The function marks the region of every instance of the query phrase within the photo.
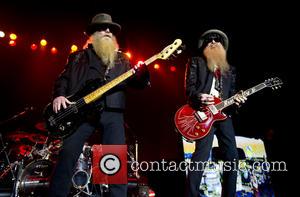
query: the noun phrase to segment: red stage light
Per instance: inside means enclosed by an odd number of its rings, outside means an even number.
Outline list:
[[[54,47],[51,48],[51,53],[53,54],[57,54],[58,50],[57,52],[57,49]]]
[[[160,67],[160,65],[159,64],[155,64],[154,67],[154,69],[158,70]]]
[[[32,45],[31,43],[31,48],[32,50],[36,50],[37,49],[37,45],[33,43]]]
[[[16,46],[16,41],[14,40],[10,40],[9,43],[10,46]]]
[[[170,66],[170,70],[171,72],[175,72],[176,71],[176,67],[174,66]]]

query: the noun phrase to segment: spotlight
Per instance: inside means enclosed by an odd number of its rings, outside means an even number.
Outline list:
[[[16,41],[14,40],[10,40],[9,43],[10,46],[16,46]]]
[[[0,31],[0,38],[4,38],[5,37],[5,33],[2,31]]]
[[[57,52],[57,49],[54,47],[51,48],[51,53],[53,54],[57,54],[58,50]]]
[[[16,40],[17,39],[17,35],[13,33],[12,32],[9,36],[11,40]]]
[[[154,69],[158,70],[160,67],[160,65],[159,64],[155,64],[154,67]]]
[[[176,67],[174,66],[170,66],[170,70],[171,72],[175,72],[176,71]]]
[[[31,50],[36,50],[37,49],[37,45],[33,43],[32,45],[31,43]]]
[[[47,45],[47,41],[44,39],[43,38],[40,42],[40,45],[44,47],[45,46]]]
[[[125,53],[130,60],[132,56],[130,52],[127,52]]]
[[[71,47],[71,51],[72,53],[78,50],[78,47],[76,45],[72,45]]]

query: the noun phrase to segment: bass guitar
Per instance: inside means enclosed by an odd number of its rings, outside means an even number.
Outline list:
[[[92,105],[91,104],[103,96],[107,92],[122,82],[134,75],[139,68],[140,64],[137,64],[131,69],[114,79],[106,84],[102,86],[97,88],[93,88],[94,90],[88,93],[84,94],[84,96],[77,96],[83,93],[76,94],[67,98],[74,104],[68,105],[66,109],[61,109],[57,114],[53,110],[52,103],[50,103],[45,107],[44,112],[45,126],[51,136],[55,138],[65,138],[75,132],[78,127],[81,123],[82,117],[86,116]],[[182,44],[182,40],[176,39],[173,43],[164,48],[161,52],[151,57],[144,62],[145,65],[148,65],[158,59],[164,60],[168,59],[170,55],[175,55],[181,53],[181,49],[179,48]]]
[[[185,138],[192,141],[200,139],[205,137],[209,133],[214,122],[219,121],[225,120],[228,116],[221,111],[231,105],[235,103],[235,97],[240,96],[237,94],[223,101],[220,98],[214,97],[214,104],[201,107],[199,111],[192,108],[189,104],[187,104],[178,109],[175,115],[174,120],[177,131]],[[265,80],[265,82],[259,84],[242,92],[242,95],[246,97],[259,91],[267,87],[274,89],[280,88],[283,83],[280,79],[276,77],[277,78],[272,78]]]

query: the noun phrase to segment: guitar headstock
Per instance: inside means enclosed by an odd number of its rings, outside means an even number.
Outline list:
[[[278,89],[281,88],[281,87],[283,83],[281,79],[277,77],[273,78],[272,78],[265,80],[264,84],[268,87],[272,88],[274,91],[274,89]]]
[[[161,52],[156,55],[156,56],[158,59],[162,59],[164,60],[168,59],[170,55],[180,54],[182,51],[182,49],[180,48],[182,44],[182,40],[180,39],[176,39],[173,43],[164,48]]]

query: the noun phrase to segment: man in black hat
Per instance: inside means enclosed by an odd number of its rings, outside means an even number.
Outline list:
[[[96,80],[104,84],[123,74],[132,67],[126,55],[118,50],[118,45],[116,35],[121,31],[121,26],[113,21],[109,14],[101,13],[94,16],[87,28],[85,33],[89,36],[87,48],[71,54],[63,71],[55,82],[53,94],[53,110],[57,113],[61,108],[65,108],[71,101],[67,99],[67,96],[72,95],[85,88],[86,84]],[[50,186],[49,196],[54,197],[66,197],[69,193],[71,186],[71,181],[74,168],[84,145],[88,137],[92,134],[96,127],[99,127],[102,132],[102,144],[114,144],[116,145],[125,144],[125,138],[123,114],[125,106],[125,88],[129,85],[141,88],[145,87],[149,82],[149,73],[145,67],[137,71],[134,77],[126,81],[121,83],[106,93],[96,104],[97,108],[93,114],[96,117],[87,119],[92,121],[83,122],[73,134],[65,139],[63,144]],[[116,184],[109,186],[111,196],[121,197],[127,195],[127,185]]]
[[[200,38],[198,43],[199,55],[191,58],[187,63],[185,84],[187,100],[193,108],[197,110],[202,106],[214,104],[214,97],[218,97],[222,99],[227,99],[235,94],[235,72],[233,67],[228,64],[226,54],[229,44],[227,35],[221,31],[214,28],[203,33]],[[200,188],[199,190],[205,164],[209,157],[212,145],[214,134],[217,136],[219,146],[223,152],[224,160],[229,167],[224,171],[223,178],[222,196],[231,197],[235,197],[236,187],[237,172],[234,168],[238,162],[238,155],[235,138],[235,134],[231,118],[230,117],[223,121],[215,122],[211,130],[207,136],[196,141],[196,148],[193,154],[188,175],[188,197],[196,197],[200,196]],[[241,103],[245,102],[246,98],[241,95],[235,99],[238,106]]]

